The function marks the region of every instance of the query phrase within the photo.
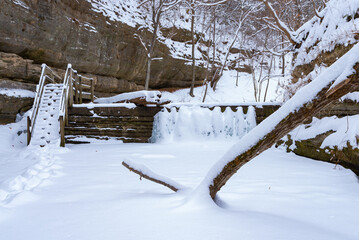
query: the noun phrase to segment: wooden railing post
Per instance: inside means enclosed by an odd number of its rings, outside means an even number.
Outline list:
[[[68,84],[69,88],[69,106],[72,107],[73,105],[73,96],[74,98],[73,89],[73,83],[72,81],[73,77],[73,73],[72,68],[70,71]]]
[[[59,117],[60,127],[60,138],[61,136],[60,145],[61,147],[65,147],[65,125],[63,116],[61,116]]]
[[[95,80],[97,80],[95,76],[93,79],[92,77],[91,86],[91,102],[95,101],[94,100],[94,90]]]
[[[68,102],[66,98],[65,103],[65,126],[68,126]]]
[[[79,79],[79,103],[82,104],[82,77],[80,74]]]
[[[75,93],[75,104],[78,104],[79,100],[78,102],[78,76],[76,72],[74,72],[75,77],[74,78]]]
[[[29,145],[31,140],[31,133],[30,129],[31,125],[31,120],[29,116],[27,116],[27,145]]]

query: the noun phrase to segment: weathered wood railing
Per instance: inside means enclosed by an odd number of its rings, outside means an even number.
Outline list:
[[[37,115],[38,115],[40,103],[42,96],[44,92],[44,87],[47,82],[55,83],[57,82],[61,82],[62,79],[52,70],[45,64],[42,64],[42,69],[40,79],[36,89],[36,93],[32,109],[33,109],[31,116],[27,116],[27,144],[29,144],[30,143],[34,127],[35,127]]]
[[[76,70],[73,69],[71,64],[68,64],[64,79],[63,86],[63,90],[61,95],[59,113],[60,135],[61,139],[60,146],[65,147],[65,128],[68,124],[68,107],[72,107],[74,103],[77,104],[83,104],[83,98],[87,99],[93,102],[94,98],[94,92],[95,78],[89,78],[78,74]],[[89,92],[85,91],[88,90]]]
[[[60,132],[61,140],[60,145],[63,146],[65,145],[64,136],[64,129],[68,122],[68,106],[72,107],[73,103],[82,103],[84,99],[92,101],[94,100],[94,92],[95,78],[90,78],[80,75],[73,69],[71,64],[68,64],[64,79],[63,80],[63,88],[61,94],[59,110],[59,116]],[[36,119],[38,115],[40,105],[44,92],[45,85],[49,82],[54,83],[61,83],[62,78],[58,75],[45,64],[42,64],[42,70],[39,83],[37,87],[33,108],[32,114],[27,119],[27,143],[29,144],[31,140],[34,127],[36,123]]]

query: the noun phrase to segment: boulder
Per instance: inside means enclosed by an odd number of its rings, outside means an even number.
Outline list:
[[[30,97],[22,98],[17,97],[13,96],[9,96],[2,94],[0,94],[0,124],[5,124],[13,122],[16,120],[16,115],[19,114],[23,113],[31,108],[31,107],[33,103],[33,98]]]

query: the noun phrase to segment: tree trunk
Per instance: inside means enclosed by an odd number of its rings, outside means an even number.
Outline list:
[[[191,97],[194,97],[194,93],[195,75],[195,41],[194,32],[194,28],[195,14],[194,7],[192,4],[192,12],[191,25],[191,29],[192,47],[192,80],[191,84],[190,93],[189,93]]]
[[[150,56],[147,61],[147,69],[146,73],[145,86],[145,90],[148,90],[149,88],[150,75],[151,69],[151,64],[152,60]]]
[[[216,68],[215,70],[215,65],[216,49],[216,19],[215,8],[213,11],[213,37],[212,42],[213,46],[212,50],[213,48],[212,57],[212,69],[211,67],[212,72],[212,76],[216,75],[215,74]],[[211,87],[213,87],[214,79],[213,77],[213,80],[211,84]]]
[[[222,169],[215,169],[220,174],[216,174],[212,180],[206,180],[210,182],[209,189],[210,196],[215,199],[217,193],[236,172],[245,164],[269,148],[291,131],[308,119],[312,117],[316,113],[348,93],[359,89],[359,63],[356,63],[354,67],[356,72],[332,89],[329,88],[336,79],[330,79],[333,72],[338,69],[338,63],[335,67],[331,66],[326,74],[320,75],[326,77],[322,79],[315,80],[304,87],[279,109],[246,135],[235,147],[243,148],[238,155],[232,160],[219,163],[224,165]],[[312,98],[308,99],[298,108],[298,102],[302,102],[301,97],[307,92],[313,93],[314,90],[316,94]],[[327,80],[327,77],[331,80],[324,86],[318,82]],[[345,64],[342,60],[341,65]],[[333,71],[329,72],[332,67]],[[342,66],[343,70],[346,67]]]

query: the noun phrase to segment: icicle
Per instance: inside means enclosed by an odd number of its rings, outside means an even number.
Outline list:
[[[245,115],[244,117],[243,109],[242,107],[238,107],[235,116],[235,130],[236,134],[235,135],[239,138],[243,137],[245,135],[246,131],[247,124],[245,120]]]
[[[223,114],[224,126],[223,133],[225,138],[229,138],[233,136],[234,128],[234,117],[235,117],[233,112],[231,108],[232,107],[227,107]]]
[[[151,142],[167,142],[185,140],[228,139],[238,140],[249,131],[256,126],[256,116],[254,107],[249,107],[246,115],[244,115],[242,107],[238,107],[236,111],[234,111],[228,106],[222,114],[220,107],[215,107],[212,111],[211,109],[197,106],[193,107],[181,106],[178,111],[175,107],[169,109],[163,108],[155,117]]]
[[[213,133],[215,138],[220,138],[222,136],[223,126],[223,116],[220,107],[216,107],[213,109],[212,116],[212,121]]]
[[[256,115],[255,108],[253,106],[249,106],[248,109],[248,111],[246,115],[246,119],[247,125],[246,132],[248,132],[253,129],[256,125]]]

